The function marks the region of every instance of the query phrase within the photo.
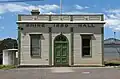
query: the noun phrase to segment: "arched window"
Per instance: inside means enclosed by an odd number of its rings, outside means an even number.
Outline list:
[[[61,34],[57,36],[56,35],[55,41],[68,41],[66,37],[67,36],[65,36]]]

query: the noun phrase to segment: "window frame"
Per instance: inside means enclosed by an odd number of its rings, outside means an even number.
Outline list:
[[[91,58],[92,56],[92,35],[84,34],[86,35],[81,35],[81,54],[83,58]],[[89,49],[90,47],[90,53],[89,51],[90,55],[83,55],[83,43],[82,45],[83,41],[82,43],[83,39],[89,39],[90,40],[90,44]]]
[[[36,58],[41,58],[41,36],[42,34],[29,34],[30,38],[30,56],[32,57],[36,57],[34,58],[38,57]],[[32,36],[34,36],[37,35],[39,38],[39,44],[40,50],[38,55],[34,55],[32,52]]]

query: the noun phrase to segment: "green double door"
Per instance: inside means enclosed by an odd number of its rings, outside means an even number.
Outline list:
[[[69,48],[68,41],[55,41],[54,44],[54,65],[57,66],[68,66],[69,64]]]

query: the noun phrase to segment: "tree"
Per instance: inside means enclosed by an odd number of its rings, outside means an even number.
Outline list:
[[[17,39],[7,38],[1,41],[0,42],[0,64],[2,64],[2,53],[4,49],[14,49],[12,48],[17,49],[18,47],[17,40],[15,40]]]
[[[0,45],[0,52],[2,52],[2,50],[7,49],[12,49],[13,48],[17,49],[18,47],[17,40],[15,40],[17,39],[7,38],[3,40],[2,41]]]

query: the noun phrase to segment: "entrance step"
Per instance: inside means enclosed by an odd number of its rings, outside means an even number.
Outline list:
[[[73,72],[75,71],[71,69],[73,68],[65,67],[53,67],[52,69],[51,67],[51,72],[56,73],[64,73]]]

